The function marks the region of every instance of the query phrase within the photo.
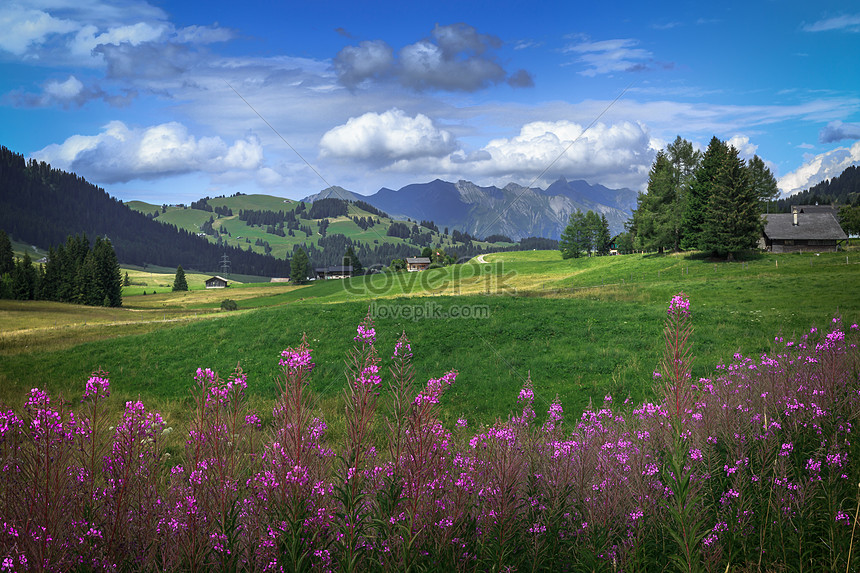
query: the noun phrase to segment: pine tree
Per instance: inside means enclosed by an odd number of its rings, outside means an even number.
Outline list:
[[[17,260],[11,273],[11,282],[12,298],[19,300],[30,300],[34,299],[36,290],[37,273],[32,264],[32,261],[28,253],[25,253],[22,259]]]
[[[763,160],[756,155],[748,161],[746,167],[749,183],[752,188],[752,192],[756,194],[761,204],[761,211],[765,212],[767,203],[776,200],[779,196],[779,191],[776,180],[770,170],[765,164]]]
[[[571,213],[568,224],[562,234],[559,242],[559,246],[563,259],[578,258],[585,252],[589,251],[590,243],[589,231],[584,215],[578,210]]]
[[[0,276],[12,272],[15,262],[10,239],[4,230],[0,229]]]
[[[188,287],[184,271],[181,265],[179,265],[176,270],[175,278],[172,289],[174,292],[179,291],[188,291]]]
[[[110,240],[106,238],[97,238],[93,250],[95,292],[91,295],[95,304],[103,304],[104,300],[108,300],[111,307],[118,307],[122,305],[122,277],[118,261]]]
[[[364,271],[363,266],[354,251],[353,247],[350,245],[347,249],[345,254],[343,258],[343,265],[346,266],[352,265],[353,269],[353,275],[361,275]]]
[[[755,247],[763,229],[763,224],[761,218],[760,197],[756,189],[750,184],[749,175],[743,160],[739,158],[737,149],[729,146],[727,155],[712,184],[712,189],[704,216],[700,244],[703,250],[710,251],[720,256],[726,256],[730,261],[738,252]]]
[[[606,218],[605,214],[601,214],[600,219],[600,227],[597,234],[595,249],[598,255],[608,255],[611,248],[612,238],[610,233],[608,221]]]
[[[700,165],[696,170],[691,183],[684,209],[681,246],[685,249],[706,249],[702,243],[702,236],[706,214],[710,205],[715,182],[719,175],[721,169],[728,159],[729,151],[727,144],[721,141],[715,135],[704,154]]]
[[[296,249],[290,262],[291,266],[291,281],[296,284],[302,284],[306,282],[309,274],[309,260],[307,254],[302,247]]]

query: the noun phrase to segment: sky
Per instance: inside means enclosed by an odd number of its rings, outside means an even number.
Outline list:
[[[679,135],[703,151],[714,136],[735,145],[743,158],[762,157],[785,194],[800,191],[860,162],[860,8],[855,1],[590,2],[476,1],[397,2],[253,0],[0,0],[0,146],[80,175],[121,199],[173,204],[234,193],[260,193],[298,199],[334,185],[362,194],[440,179],[503,186],[509,183],[543,187],[562,176],[608,187],[644,190],[655,154]]]

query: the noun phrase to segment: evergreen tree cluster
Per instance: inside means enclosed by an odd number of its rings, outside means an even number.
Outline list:
[[[353,216],[353,220],[360,229],[365,230],[370,228],[379,223],[379,220],[374,220],[373,217],[365,217]]]
[[[86,236],[69,236],[65,243],[49,249],[46,263],[36,268],[27,254],[15,261],[10,270],[11,248],[9,239],[4,231],[0,232],[0,297],[22,300],[47,300],[97,306],[119,307],[122,303],[122,279],[116,255],[110,241],[99,236],[91,246]]]
[[[514,241],[509,237],[505,235],[499,234],[494,234],[485,238],[485,241],[490,243],[505,242],[513,243]]]
[[[310,219],[335,218],[339,216],[346,216],[348,213],[348,202],[345,200],[332,198],[318,200],[313,202],[308,213]]]
[[[658,153],[651,169],[646,193],[639,193],[637,206],[627,226],[634,249],[662,252],[668,250],[695,249],[731,258],[734,254],[755,247],[763,229],[762,214],[767,203],[779,194],[775,179],[762,160],[756,156],[747,162],[740,158],[737,150],[714,136],[704,154],[695,150],[690,142],[679,137],[664,150]]]
[[[405,223],[399,222],[395,222],[390,225],[388,230],[386,234],[388,236],[396,237],[404,239],[408,239],[412,234],[410,229]]]
[[[583,214],[580,210],[576,210],[570,216],[568,224],[562,233],[558,246],[564,259],[573,258],[578,258],[584,254],[609,255],[611,240],[608,222],[605,215],[596,213],[590,210]]]
[[[385,212],[362,200],[357,200],[353,202],[355,206],[362,210],[367,212],[378,217],[387,218],[391,217]]]
[[[439,233],[439,229],[433,221],[428,221],[422,220],[420,223],[421,226],[431,230],[437,233]]]
[[[173,267],[181,263],[198,270],[213,270],[218,268],[221,257],[225,254],[230,258],[233,272],[261,276],[289,276],[289,262],[228,246],[219,246],[193,233],[154,221],[144,214],[136,212],[79,176],[52,168],[44,162],[26,161],[23,156],[0,145],[0,228],[21,241],[42,246],[62,243],[68,235],[109,236],[117,257],[125,263],[141,266],[145,264]]]

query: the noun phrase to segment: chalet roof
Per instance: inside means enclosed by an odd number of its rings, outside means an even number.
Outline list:
[[[409,264],[430,264],[431,262],[430,258],[426,257],[407,257],[406,261],[408,265]]]
[[[229,280],[220,276],[212,276],[211,278],[207,279],[206,283],[207,282],[217,279],[226,282]]]
[[[353,265],[347,265],[345,266],[337,266],[321,267],[317,267],[313,270],[317,273],[341,273],[341,274],[349,272],[349,273],[353,272]]]
[[[835,216],[838,212],[838,208],[831,205],[791,205],[791,211],[797,210],[801,214],[824,213],[831,213]]]
[[[797,240],[811,239],[816,240],[843,240],[848,238],[831,212],[825,212],[813,213],[805,212],[798,214],[798,226],[793,224],[794,214],[774,214],[762,215],[766,220],[764,235],[770,239]]]

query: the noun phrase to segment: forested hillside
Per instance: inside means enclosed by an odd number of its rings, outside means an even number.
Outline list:
[[[217,271],[222,255],[228,255],[233,273],[266,276],[289,276],[290,270],[288,261],[226,245],[219,246],[178,227],[154,221],[144,214],[130,209],[120,201],[109,196],[106,192],[76,175],[52,168],[44,162],[28,161],[22,156],[0,145],[0,227],[16,239],[45,248],[63,243],[69,235],[85,234],[89,237],[108,236],[119,259],[124,264],[142,265],[147,264],[171,267],[179,266],[204,271]]]
[[[806,190],[793,195],[787,198],[781,199],[777,202],[777,212],[789,213],[791,205],[834,204],[841,206],[849,205],[860,206],[860,168],[856,166],[849,166],[840,175],[829,180],[822,181]]]

